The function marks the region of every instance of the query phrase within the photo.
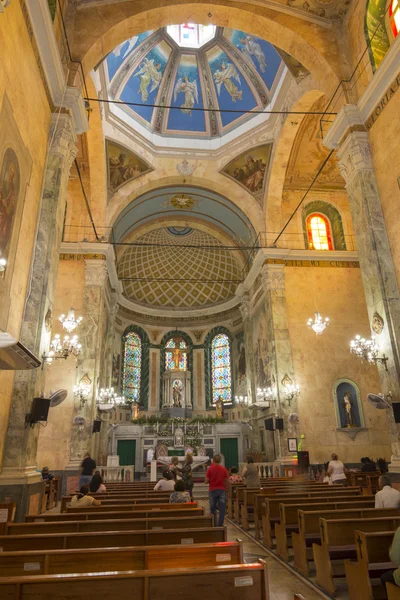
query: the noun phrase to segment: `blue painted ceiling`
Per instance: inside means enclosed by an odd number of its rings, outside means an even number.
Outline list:
[[[283,63],[276,49],[266,41],[241,31],[224,28],[216,28],[214,37],[200,48],[181,47],[164,29],[145,32],[118,45],[106,58],[104,62],[109,98],[133,104],[122,105],[122,109],[151,131],[164,136],[210,138],[222,135],[255,116],[234,110],[261,111],[269,104],[283,71]],[[234,112],[218,112],[218,109],[226,110]]]

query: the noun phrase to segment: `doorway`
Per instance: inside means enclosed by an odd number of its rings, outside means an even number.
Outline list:
[[[136,440],[118,440],[117,447],[117,453],[119,457],[119,462],[120,466],[135,465],[136,449]]]
[[[239,466],[238,448],[238,438],[220,438],[220,452],[224,455],[225,461],[225,468],[229,469],[234,466],[237,467]]]

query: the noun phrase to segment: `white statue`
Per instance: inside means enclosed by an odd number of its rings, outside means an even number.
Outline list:
[[[173,406],[176,407],[182,407],[182,387],[181,383],[177,380],[176,379],[173,383],[172,389],[173,401]]]

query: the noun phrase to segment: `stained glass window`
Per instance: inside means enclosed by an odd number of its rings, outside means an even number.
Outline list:
[[[125,339],[124,356],[123,394],[127,400],[131,400],[140,401],[141,368],[142,354],[142,343],[138,334],[132,332],[127,334]]]
[[[220,396],[224,403],[232,403],[231,359],[230,345],[228,336],[224,334],[219,334],[213,337],[211,347],[211,362],[212,394],[212,401],[214,405]]]
[[[397,36],[400,30],[400,0],[391,0],[389,7],[389,17],[391,25],[392,30],[395,38]]]
[[[168,340],[166,344],[165,361],[165,370],[187,370],[187,345],[182,337],[173,337]],[[186,350],[186,352],[179,352],[179,350]]]
[[[307,230],[309,249],[314,250],[333,250],[332,238],[330,224],[327,218],[323,215],[314,213],[307,218]]]

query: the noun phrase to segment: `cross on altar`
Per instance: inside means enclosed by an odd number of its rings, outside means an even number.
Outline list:
[[[174,338],[173,340],[175,344],[175,348],[172,351],[173,358],[174,364],[174,369],[177,370],[186,370],[180,368],[180,364],[181,358],[187,354],[187,350],[179,347],[181,339],[179,338]]]

